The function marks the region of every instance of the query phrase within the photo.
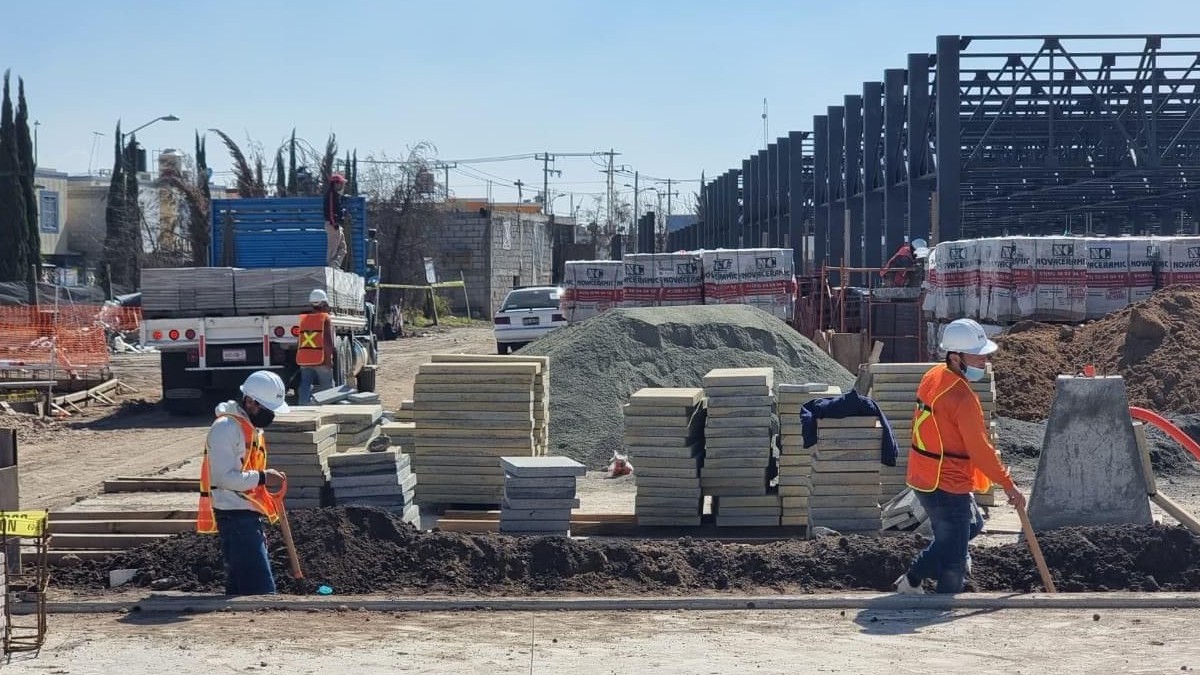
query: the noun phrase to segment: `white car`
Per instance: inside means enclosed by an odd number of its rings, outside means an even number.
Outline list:
[[[510,291],[506,296],[499,311],[494,315],[494,331],[498,354],[506,354],[511,350],[515,351],[521,347],[556,329],[567,325],[566,317],[560,308],[562,289],[554,286],[519,287]]]

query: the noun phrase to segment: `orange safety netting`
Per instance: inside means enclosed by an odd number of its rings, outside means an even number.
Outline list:
[[[66,369],[100,367],[109,365],[109,354],[105,326],[99,318],[103,308],[93,305],[66,305],[57,307],[42,305],[32,306],[0,307],[0,369],[9,368],[54,366]],[[123,317],[117,316],[118,321],[126,321]]]

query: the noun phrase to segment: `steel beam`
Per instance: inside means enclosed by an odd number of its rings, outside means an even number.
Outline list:
[[[961,238],[962,224],[960,196],[962,152],[960,110],[961,104],[960,77],[960,36],[950,35],[937,37],[936,85],[937,89],[936,106],[936,173],[937,177],[936,210],[938,217],[937,241],[952,241]]]
[[[905,88],[906,71],[902,69],[890,69],[885,71],[884,90],[884,141],[883,164],[885,191],[884,195],[885,229],[884,255],[885,261],[903,243],[907,230],[905,225],[907,198],[907,189],[905,185],[907,170],[903,144],[905,140]]]
[[[804,144],[805,136],[804,132],[792,131],[787,138],[787,159],[788,241],[793,250],[794,268],[798,274],[808,273],[808,215],[809,211],[807,202],[809,190],[806,186],[806,176]]]
[[[828,167],[829,125],[827,116],[818,115],[813,117],[813,200],[814,204],[813,215],[813,245],[812,258],[815,272],[828,262],[829,240],[829,202]]]
[[[883,210],[885,185],[882,166],[883,82],[866,82],[863,86],[863,181],[861,209],[864,244],[863,266],[875,268],[882,266]]]
[[[829,135],[828,152],[828,182],[829,188],[828,209],[829,217],[828,221],[829,245],[827,252],[830,266],[839,267],[845,264],[845,183],[844,164],[845,142],[845,109],[840,106],[830,106],[827,111]],[[830,279],[837,279],[836,275]]]
[[[928,238],[930,230],[930,192],[926,175],[930,143],[929,130],[930,81],[929,76],[930,55],[919,53],[908,55],[907,90],[907,150],[906,154],[907,174],[907,207],[910,236],[914,238]]]

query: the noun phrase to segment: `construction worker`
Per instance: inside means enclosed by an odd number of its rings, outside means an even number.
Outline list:
[[[327,293],[320,289],[313,289],[309,298],[312,310],[302,315],[300,320],[296,361],[300,369],[301,381],[297,399],[299,405],[308,405],[314,392],[314,382],[318,392],[333,387],[334,336]]]
[[[998,347],[986,334],[980,324],[970,319],[960,319],[946,325],[939,347],[945,354],[945,362],[930,369],[923,377],[917,391],[917,404],[912,423],[912,445],[908,456],[907,483],[914,491],[932,526],[933,539],[895,584],[899,593],[921,594],[923,579],[936,579],[938,593],[960,593],[970,569],[968,542],[982,531],[983,522],[973,492],[989,490],[993,482],[1002,486],[1011,504],[1024,509],[1025,498],[1018,490],[991,442],[978,395],[971,388],[970,383],[984,378],[989,360]]]
[[[276,588],[269,562],[262,522],[265,515],[270,524],[278,523],[280,506],[267,490],[279,488],[287,478],[282,472],[266,468],[266,447],[262,431],[272,423],[276,413],[287,413],[289,408],[285,401],[286,390],[282,378],[269,371],[258,371],[251,374],[241,386],[241,400],[222,403],[216,407],[217,418],[208,432],[201,472],[201,495],[196,527],[200,533],[219,534],[226,572],[225,590],[227,595],[252,595],[275,594]]]
[[[347,248],[344,230],[342,226],[346,211],[342,205],[342,198],[347,181],[343,175],[334,173],[330,178],[324,199],[324,207],[325,227],[327,235],[327,246],[326,265],[330,267],[341,268],[341,263],[347,252]]]

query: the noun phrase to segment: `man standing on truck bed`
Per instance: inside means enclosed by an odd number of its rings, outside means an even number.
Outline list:
[[[324,209],[325,227],[327,235],[327,245],[326,266],[340,269],[342,261],[347,252],[344,229],[342,225],[345,215],[345,210],[342,204],[342,197],[347,180],[340,174],[335,173],[330,178],[324,199]]]
[[[216,409],[217,418],[208,431],[201,471],[199,505],[197,515],[197,531],[202,534],[218,534],[226,569],[225,595],[274,595],[276,588],[268,557],[262,520],[265,516],[270,524],[279,522],[281,506],[267,489],[281,487],[287,476],[267,467],[266,446],[262,430],[271,424],[276,413],[288,413],[283,380],[270,371],[258,371],[251,374],[240,387],[241,399],[220,404]]]
[[[301,315],[296,356],[296,362],[300,369],[301,380],[297,400],[299,405],[306,405],[310,404],[314,381],[317,385],[316,392],[330,388],[333,384],[333,370],[334,338],[327,293],[321,289],[314,289],[310,294],[311,311]]]

